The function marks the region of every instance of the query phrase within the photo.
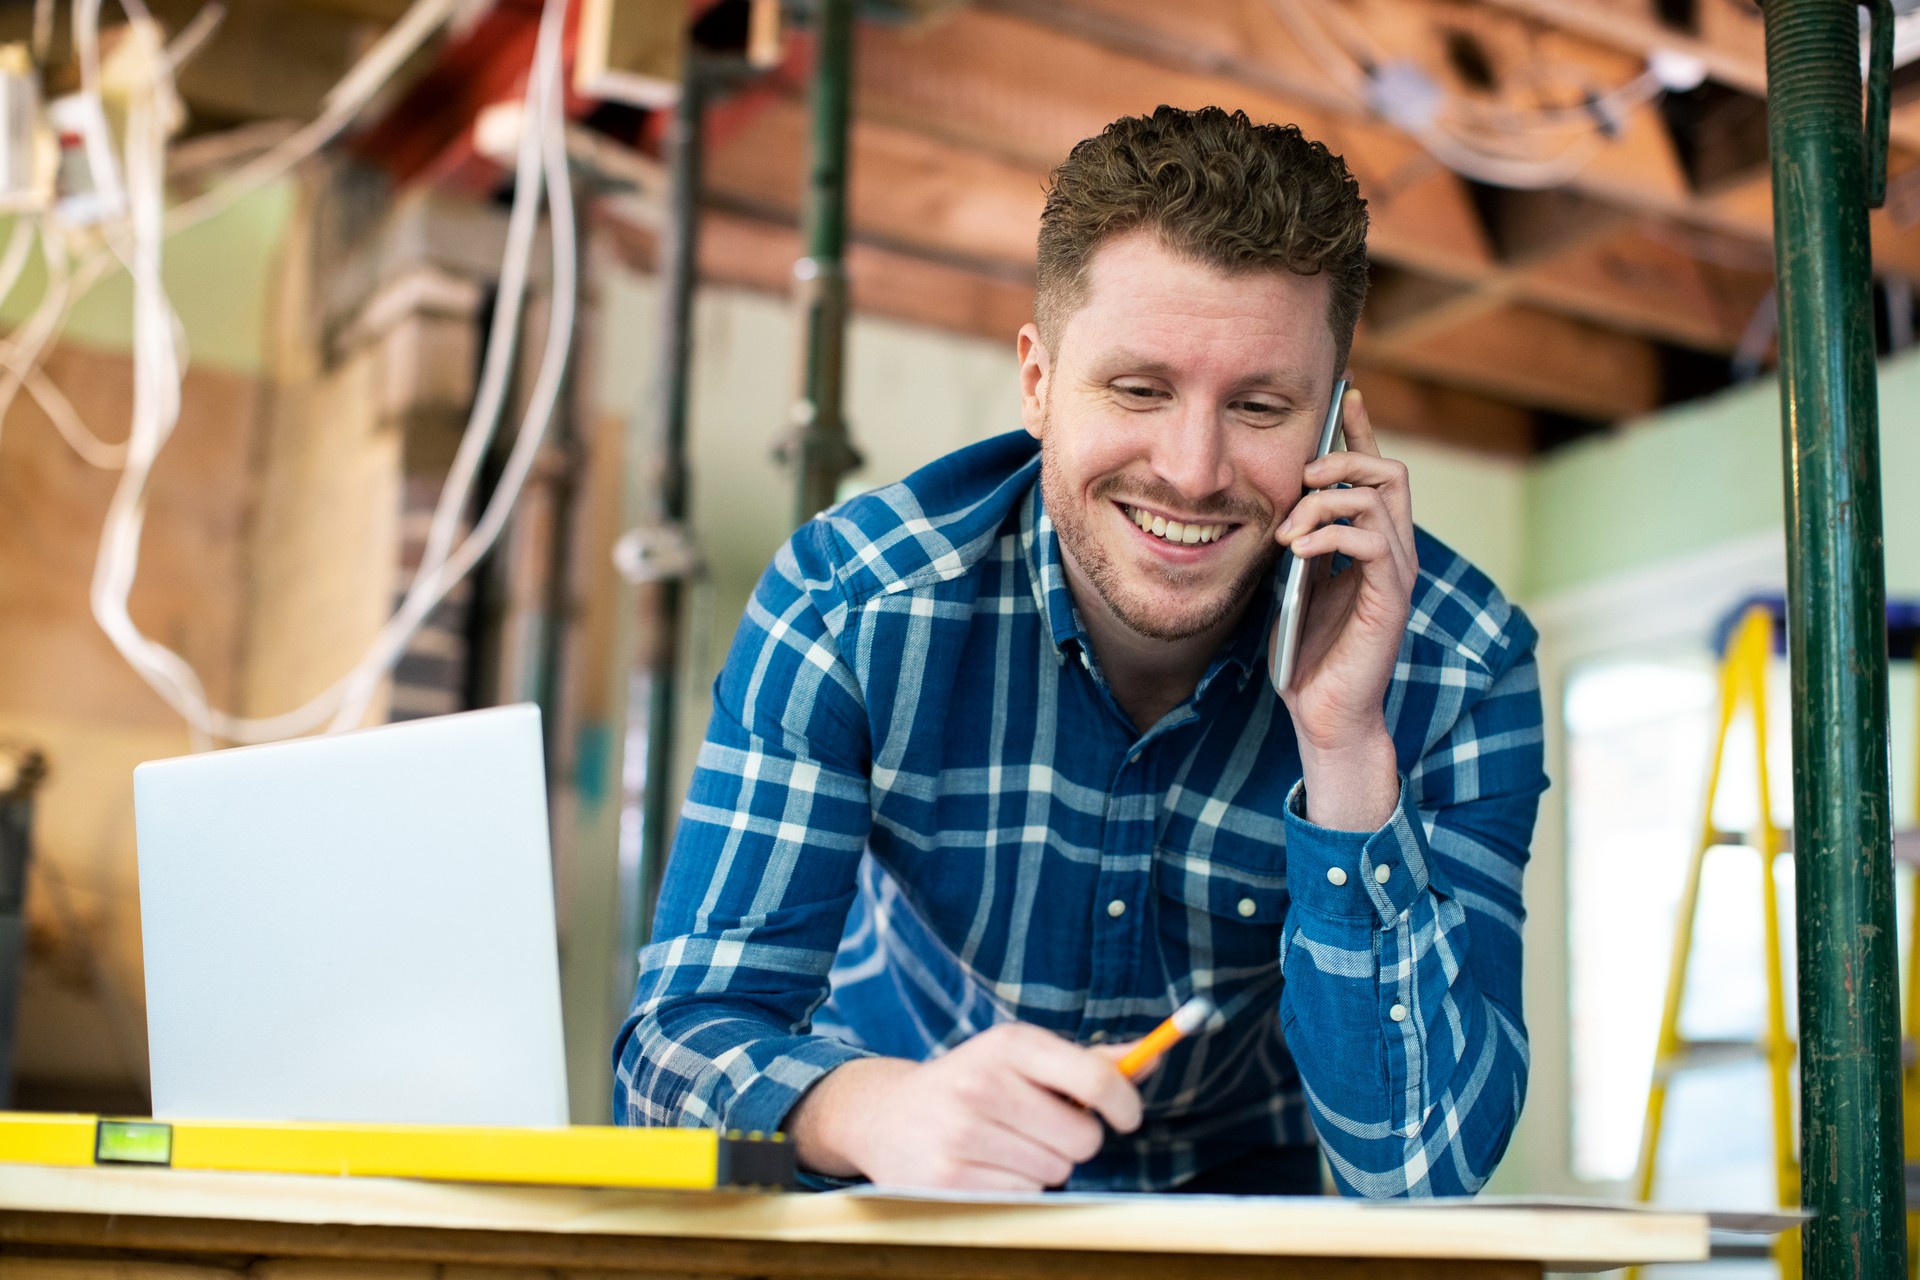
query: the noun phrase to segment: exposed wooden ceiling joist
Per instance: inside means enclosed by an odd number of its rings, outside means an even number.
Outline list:
[[[852,125],[849,197],[850,219],[864,237],[889,241],[932,257],[969,257],[1030,278],[1035,254],[1035,235],[1044,201],[1043,173],[977,150],[958,146],[896,126],[861,119]],[[805,182],[810,126],[805,104],[781,97],[770,102],[710,151],[705,167],[708,197],[736,205],[758,207],[786,221],[796,217]]]
[[[1715,78],[1699,97],[1634,108],[1570,184],[1550,192],[1508,192],[1467,182],[1369,109],[1353,78],[1330,74],[1342,57],[1288,17],[1287,0],[976,0],[911,28],[864,24],[856,64],[849,263],[857,306],[878,314],[1006,341],[1031,312],[1032,247],[1048,171],[1077,142],[1119,117],[1166,104],[1240,106],[1256,119],[1294,123],[1348,159],[1371,203],[1371,256],[1382,266],[1354,358],[1373,386],[1376,416],[1389,404],[1405,431],[1431,421],[1475,448],[1523,448],[1536,437],[1534,408],[1607,421],[1655,409],[1677,386],[1664,343],[1723,355],[1741,340],[1770,284],[1771,209],[1763,141],[1751,126],[1764,76],[1756,21],[1744,0],[1692,0],[1686,32],[1664,25],[1661,0],[1322,0],[1383,57],[1414,60],[1448,90],[1494,100],[1549,65],[1597,87],[1637,76],[1652,49],[1699,54]],[[811,131],[800,91],[810,62],[798,55],[776,76],[716,109],[707,164],[705,269],[708,278],[785,292]],[[335,27],[339,64],[406,0],[235,0]],[[1874,217],[1876,264],[1920,279],[1920,235],[1907,208]],[[342,68],[330,64],[300,91],[318,93]],[[1914,155],[1897,150],[1891,169],[1920,174]],[[224,76],[243,83],[271,62]]]
[[[1356,358],[1387,369],[1500,398],[1611,422],[1641,415],[1659,406],[1663,394],[1659,351],[1643,340],[1526,305],[1506,304],[1477,312],[1472,322],[1377,335],[1365,330],[1356,341]]]
[[[863,33],[857,65],[857,103],[862,116],[996,155],[1044,174],[1078,142],[1122,115],[1148,113],[1161,103],[1187,107],[1225,103],[1243,108],[1257,120],[1295,123],[1349,160],[1369,198],[1372,220],[1371,247],[1380,257],[1443,275],[1471,278],[1491,265],[1491,253],[1465,184],[1396,130],[1367,120],[1314,111],[1262,91],[1144,61],[1017,17],[968,9],[925,27],[900,30],[870,28]]]
[[[1371,110],[1354,92],[1343,89],[1324,52],[1304,48],[1275,9],[1280,0],[1221,0],[1214,4],[1174,6],[1155,0],[981,0],[984,6],[1021,21],[1130,55],[1163,68],[1208,78],[1218,94],[1224,82],[1259,91],[1298,113],[1373,121]],[[1444,35],[1473,18],[1478,47],[1506,52],[1510,61],[1549,57],[1584,69],[1598,85],[1618,84],[1638,73],[1639,62],[1610,46],[1562,36],[1543,49],[1540,32],[1501,13],[1460,5],[1438,6],[1427,0],[1368,0],[1362,14],[1370,29],[1408,54],[1442,47]],[[1594,154],[1569,185],[1646,208],[1678,209],[1689,199],[1684,173],[1656,110],[1640,107],[1619,122],[1620,134]],[[1451,74],[1443,59],[1429,57],[1426,70],[1443,80]],[[1373,126],[1395,132],[1402,147],[1418,146],[1383,123]]]
[[[1691,0],[1693,23],[1685,30],[1662,20],[1659,0],[1482,0],[1487,4],[1647,57],[1660,50],[1671,50],[1699,58],[1713,79],[1763,99],[1767,90],[1764,29],[1759,5],[1749,0]],[[1909,102],[1894,109],[1891,133],[1897,144],[1920,149],[1920,102]]]
[[[1210,79],[1217,99],[1228,100],[1237,84],[1302,120],[1327,116],[1370,119],[1364,106],[1340,91],[1316,57],[1301,47],[1274,11],[1281,0],[1219,0],[1215,3],[1171,6],[1156,0],[977,0],[1000,16],[1161,67],[1161,74]],[[1501,40],[1486,36],[1488,17],[1524,27],[1541,56],[1589,68],[1598,83],[1617,83],[1635,73],[1653,51],[1664,48],[1698,53],[1716,77],[1746,92],[1764,97],[1764,40],[1757,13],[1742,0],[1696,0],[1699,35],[1677,31],[1659,22],[1657,0],[1487,0],[1480,4],[1442,4],[1435,0],[1359,0],[1358,11],[1384,39],[1437,30],[1473,19],[1486,44],[1497,48]],[[1751,198],[1750,187],[1769,182],[1763,154],[1744,178],[1733,180],[1734,194],[1694,191],[1656,109],[1648,105],[1627,116],[1618,139],[1600,149],[1566,186],[1640,213],[1670,217],[1767,242],[1772,234],[1770,207]],[[1913,276],[1920,265],[1920,230],[1881,211],[1874,217],[1874,251],[1878,266]],[[1896,139],[1920,150],[1920,100],[1896,111]],[[1895,174],[1920,163],[1903,154],[1891,158]],[[1396,133],[1403,148],[1416,145]]]

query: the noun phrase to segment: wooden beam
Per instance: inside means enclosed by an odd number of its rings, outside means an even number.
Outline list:
[[[1514,284],[1515,295],[1534,305],[1568,312],[1621,329],[1708,351],[1732,352],[1772,284],[1772,270],[1702,259],[1690,246],[1683,229],[1664,226],[1650,219],[1624,228],[1602,241],[1521,269]],[[1764,249],[1750,247],[1764,262]]]
[[[849,214],[857,234],[940,257],[968,257],[999,265],[1031,280],[1039,216],[1044,204],[1044,170],[1013,164],[979,150],[960,146],[892,125],[859,119],[852,128],[849,174]],[[810,128],[806,105],[790,98],[775,99],[712,150],[705,169],[708,196],[739,207],[762,209],[784,221],[796,218],[805,181]]]
[[[1396,151],[1367,150],[1356,159],[1375,205],[1378,257],[1452,278],[1472,278],[1470,272],[1439,270],[1395,245],[1390,205],[1374,194],[1376,184],[1393,193],[1392,174],[1411,175],[1437,166],[1404,135],[1373,122],[1275,15],[1270,0],[1223,0],[1207,5],[1167,5],[1161,0],[976,0],[1006,21],[1024,22],[1163,70],[1150,74],[1179,85],[1204,80],[1223,101],[1235,84],[1258,100],[1294,103],[1304,127],[1308,118],[1366,122],[1396,139]],[[1655,0],[1489,0],[1486,6],[1443,5],[1435,0],[1359,0],[1368,32],[1410,54],[1432,47],[1452,27],[1467,27],[1485,48],[1508,59],[1569,62],[1588,69],[1599,83],[1616,83],[1637,72],[1653,51],[1667,49],[1701,56],[1715,80],[1764,97],[1764,31],[1745,0],[1695,0],[1697,31],[1678,31],[1661,22]],[[1650,106],[1631,114],[1617,143],[1604,148],[1567,184],[1571,189],[1618,204],[1629,211],[1681,218],[1765,243],[1772,239],[1770,203],[1755,203],[1747,183],[1768,181],[1764,165],[1730,190],[1693,194],[1658,112]],[[1903,227],[1883,214],[1875,217],[1876,266],[1912,275],[1920,263],[1920,229]],[[1920,150],[1920,100],[1895,110],[1895,140]],[[1009,87],[1005,101],[1023,102],[1017,87]],[[1897,156],[1891,167],[1896,173],[1908,162]]]
[[[654,109],[669,107],[678,99],[688,39],[689,18],[686,0],[645,0],[641,3],[621,3],[617,0],[582,0],[578,6],[577,39],[573,72],[575,92],[592,98],[624,102]]]
[[[1493,235],[1504,266],[1469,287],[1405,271],[1377,270],[1366,313],[1375,339],[1402,347],[1473,321],[1511,303],[1522,302],[1632,333],[1719,353],[1732,350],[1771,284],[1771,254],[1762,246],[1716,239],[1704,233],[1649,218],[1634,219],[1620,210],[1568,192],[1503,192],[1490,208]]]
[[[849,245],[847,260],[855,311],[1005,343],[1010,349],[1020,327],[1033,318],[1033,285],[855,240]],[[708,208],[702,215],[699,260],[702,283],[740,286],[787,297],[792,292],[793,266],[802,252],[798,230],[791,224],[737,210]],[[657,253],[657,233],[653,228],[612,216],[607,209],[595,210],[607,239],[636,270],[652,271]]]
[[[1303,46],[1269,0],[1223,0],[1207,5],[1169,5],[1160,0],[979,0],[987,7],[1180,72],[1230,80],[1242,87],[1290,101],[1321,114],[1378,124],[1354,87],[1344,84],[1330,53]],[[1436,5],[1427,0],[1360,0],[1350,15],[1387,56],[1414,60],[1447,88],[1487,97],[1464,82],[1446,57],[1434,55],[1456,33],[1465,33],[1486,56],[1496,77],[1512,76],[1543,61],[1580,66],[1598,85],[1622,83],[1640,72],[1641,61],[1606,44],[1571,35],[1502,13],[1463,5]],[[1620,135],[1600,149],[1569,185],[1645,208],[1669,209],[1686,204],[1689,197],[1684,173],[1656,109],[1645,105],[1620,122]],[[1403,146],[1414,145],[1405,135],[1390,129]]]
[[[221,125],[267,118],[306,119],[316,114],[322,100],[382,26],[359,15],[256,0],[234,0],[206,45],[181,70],[177,86],[197,125]],[[190,0],[158,0],[149,7],[170,32],[179,32],[204,6]]]
[[[1382,431],[1503,456],[1526,457],[1533,449],[1533,415],[1517,405],[1470,392],[1426,382],[1360,360],[1355,363],[1355,384],[1362,393],[1370,420]]]
[[[1658,0],[1483,0],[1487,5],[1521,15],[1646,58],[1663,49],[1700,58],[1712,79],[1763,98],[1766,93],[1764,28],[1758,5],[1745,0],[1693,0],[1695,22],[1691,30],[1679,29],[1661,20]],[[1895,141],[1909,147],[1920,147],[1920,111],[1895,111],[1892,132]]]
[[[1714,226],[1753,229],[1765,226],[1767,242],[1771,240],[1772,204],[1770,174],[1764,170],[1712,196],[1704,205]],[[1896,272],[1920,282],[1920,225],[1904,224],[1891,207],[1869,211],[1870,232],[1875,270]],[[1900,177],[1920,168],[1920,159],[1897,153],[1889,158],[1890,189]]]
[[[1661,403],[1661,372],[1657,351],[1645,341],[1523,304],[1509,304],[1438,333],[1423,328],[1405,336],[1364,334],[1356,343],[1356,358],[1383,368],[1531,406],[1610,421],[1646,414]]]
[[[1243,107],[1255,120],[1294,123],[1348,160],[1369,200],[1372,219],[1371,249],[1377,257],[1445,276],[1471,279],[1490,265],[1490,249],[1464,182],[1436,164],[1399,131],[1358,117],[1338,115],[1225,79],[1176,69],[1107,48],[1023,18],[968,9],[912,30],[869,27],[863,31],[857,66],[860,115],[990,153],[1035,172],[1048,172],[1079,142],[1121,116],[1151,112],[1157,105]]]
[[[1368,343],[1401,346],[1412,344],[1429,335],[1442,333],[1471,322],[1504,305],[1511,288],[1510,280],[1494,278],[1469,287],[1411,272],[1376,270],[1365,309]]]
[[[1645,57],[1662,48],[1701,59],[1711,78],[1763,97],[1766,92],[1764,30],[1758,11],[1735,0],[1695,0],[1696,29],[1684,30],[1662,21],[1656,0],[1483,0],[1487,4]]]

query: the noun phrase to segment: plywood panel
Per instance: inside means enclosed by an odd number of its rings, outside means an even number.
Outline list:
[[[117,476],[85,464],[23,395],[0,433],[0,733],[32,742],[47,753],[51,774],[36,803],[36,853],[28,888],[28,948],[17,1031],[16,1074],[29,1092],[52,1081],[80,1096],[123,1096],[144,1089],[146,1058],[130,771],[143,760],[180,754],[190,748],[184,724],[121,658],[90,615],[88,592],[102,519]],[[241,534],[249,504],[249,460],[259,413],[259,390],[251,377],[196,369],[186,377],[180,423],[153,474],[141,563],[130,612],[144,630],[183,654],[216,700],[230,702],[236,687],[244,571]],[[98,435],[123,438],[131,402],[132,360],[126,353],[71,346],[53,351],[46,370]]]

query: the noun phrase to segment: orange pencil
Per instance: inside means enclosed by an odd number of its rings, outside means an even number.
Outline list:
[[[1168,1018],[1156,1027],[1121,1058],[1117,1065],[1119,1071],[1131,1080],[1138,1080],[1177,1042],[1201,1029],[1217,1010],[1215,1003],[1204,996],[1196,996],[1184,1003]]]

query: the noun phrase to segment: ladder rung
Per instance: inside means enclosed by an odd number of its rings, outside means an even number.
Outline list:
[[[1709,847],[1743,847],[1758,848],[1759,833],[1757,829],[1749,832],[1714,829],[1708,841]],[[1790,828],[1776,828],[1777,852],[1784,853],[1791,852],[1793,848],[1793,836]],[[1914,857],[1920,860],[1920,849],[1916,849]]]
[[[1764,1059],[1768,1051],[1764,1041],[1742,1039],[1692,1040],[1682,1042],[1677,1052],[1666,1061],[1656,1065],[1656,1075],[1664,1077],[1678,1071],[1697,1069],[1757,1058]]]
[[[1712,1231],[1709,1236],[1711,1261],[1741,1260],[1765,1260],[1773,1257],[1774,1245],[1771,1238],[1756,1238],[1750,1235]]]

